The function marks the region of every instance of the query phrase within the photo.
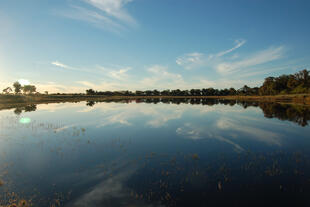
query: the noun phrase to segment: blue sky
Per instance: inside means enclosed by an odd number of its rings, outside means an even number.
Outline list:
[[[184,89],[213,87],[218,88],[240,87],[244,85],[259,86],[265,77],[293,73],[305,68],[310,69],[310,44],[309,37],[310,1],[292,0],[218,0],[214,1],[202,0],[55,0],[0,0],[0,87],[4,88],[16,80],[37,85],[39,91],[62,92],[82,92],[89,88],[105,90]]]

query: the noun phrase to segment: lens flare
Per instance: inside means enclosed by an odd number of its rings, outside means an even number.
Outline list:
[[[31,119],[27,117],[24,117],[22,118],[18,121],[22,124],[27,124],[31,122]]]

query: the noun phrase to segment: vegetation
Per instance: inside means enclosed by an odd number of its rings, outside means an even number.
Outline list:
[[[309,73],[310,72],[305,69],[293,75],[282,75],[278,77],[270,77],[266,78],[263,84],[259,89],[259,95],[266,95],[287,94],[295,94],[306,93],[310,93],[310,78]]]
[[[3,93],[6,94],[8,94],[12,92],[12,91],[11,87],[6,87],[8,88],[3,89]]]
[[[32,85],[26,85],[22,86],[19,82],[15,81],[13,85],[15,95],[16,94],[20,94],[22,90],[24,94],[32,94],[36,93],[36,86]],[[6,87],[8,88],[3,89],[3,93],[5,94],[9,94],[13,92],[12,88],[10,87]]]
[[[16,94],[20,93],[23,88],[21,84],[19,82],[15,82],[13,85],[15,93]]]
[[[22,87],[23,93],[26,94],[34,94],[32,93],[36,92],[36,87],[33,85],[26,85]]]

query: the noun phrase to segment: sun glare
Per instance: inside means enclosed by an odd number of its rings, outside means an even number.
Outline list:
[[[29,124],[31,121],[31,119],[27,117],[24,117],[22,118],[18,121],[22,124]]]
[[[19,79],[18,82],[22,85],[29,85],[30,83],[28,80],[24,79]]]

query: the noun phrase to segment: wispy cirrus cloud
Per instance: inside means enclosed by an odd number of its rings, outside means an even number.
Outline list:
[[[190,70],[201,66],[210,58],[205,55],[206,54],[196,52],[190,53],[189,53],[177,58],[176,61],[177,64],[185,68],[186,69]]]
[[[137,24],[135,19],[128,13],[124,7],[125,7],[125,5],[133,1],[131,0],[83,0],[87,3],[97,8],[102,11],[107,15],[115,18],[121,21],[125,22],[129,24],[135,25]]]
[[[226,118],[222,118],[217,121],[215,125],[220,129],[223,130],[232,130],[240,132],[251,135],[252,136],[248,136],[249,138],[254,139],[261,142],[264,142],[270,145],[276,145],[280,146],[282,145],[281,140],[281,136],[278,134],[268,130],[255,127],[249,126],[244,123],[240,123],[237,121],[230,119]]]
[[[232,48],[225,51],[223,51],[217,54],[217,55],[215,56],[220,57],[232,52],[237,49],[244,45],[246,42],[246,40],[241,39],[239,40],[235,40],[235,44],[237,44]]]
[[[62,69],[74,71],[78,72],[89,73],[93,73],[97,71],[91,70],[81,69],[81,68],[70,66],[61,62],[57,61],[52,61],[54,62],[49,63],[54,66]]]
[[[77,5],[77,4],[70,5],[70,9],[63,11],[57,11],[56,13],[67,18],[83,21],[89,23],[95,27],[119,34],[131,27],[135,27],[138,25],[137,21],[133,18],[125,8],[128,3],[132,2],[132,0],[83,0],[81,4]]]
[[[68,69],[73,69],[73,68],[58,61],[54,61],[50,63],[53,65],[61,68]]]
[[[64,69],[69,70],[87,73],[101,74],[103,77],[107,77],[110,79],[120,80],[124,80],[128,78],[129,76],[127,72],[132,69],[130,68],[132,67],[123,67],[119,66],[115,67],[108,67],[98,66],[95,68],[83,69],[71,66],[68,65],[58,61],[55,61],[51,62],[51,65]]]
[[[178,85],[183,85],[184,81],[182,75],[174,73],[172,73],[168,71],[168,67],[160,65],[154,65],[150,67],[147,70],[149,73],[148,77],[143,78],[139,83],[146,89],[151,89],[155,87],[158,88],[158,87],[162,88],[164,87],[171,88],[175,88],[177,84]]]
[[[206,130],[206,128],[202,126],[193,125],[192,123],[185,123],[184,125],[176,129],[176,133],[179,135],[180,135],[189,139],[195,140],[204,139],[214,139],[231,145],[234,147],[235,151],[240,152],[244,151],[244,147],[243,149],[239,144],[235,143],[235,139],[234,141],[228,138],[225,138],[214,131],[210,130]]]
[[[243,46],[246,42],[246,40],[240,39],[236,40],[235,41],[235,45],[234,47],[224,51],[214,54],[206,54],[198,52],[189,53],[179,57],[176,59],[176,63],[180,66],[184,67],[185,69],[189,70],[200,67],[205,66],[207,66],[211,64],[214,64],[214,62],[218,61],[219,58],[230,53]]]
[[[216,66],[216,70],[220,73],[225,75],[229,74],[255,66],[260,65],[274,61],[279,59],[284,56],[283,55],[284,51],[284,46],[279,46],[281,47],[272,47],[265,50],[260,51],[248,57],[241,59],[243,60],[239,60],[232,62],[225,62],[221,63]]]
[[[246,42],[246,40],[241,39],[239,40],[235,40],[235,46],[230,49],[214,54],[206,54],[198,52],[189,53],[177,58],[176,60],[176,64],[188,70],[205,67],[205,68],[210,69],[216,72],[220,75],[225,76],[230,75],[234,75],[241,72],[243,77],[250,76],[256,74],[265,74],[269,72],[264,65],[283,58],[286,50],[285,46],[271,47],[250,53],[251,54],[242,55],[234,53],[237,49],[243,46]]]
[[[124,80],[129,78],[128,71],[129,71],[133,68],[129,67],[118,67],[120,66],[112,68],[100,66],[97,67],[102,71],[106,73],[105,74],[109,77],[113,79],[120,80]]]

